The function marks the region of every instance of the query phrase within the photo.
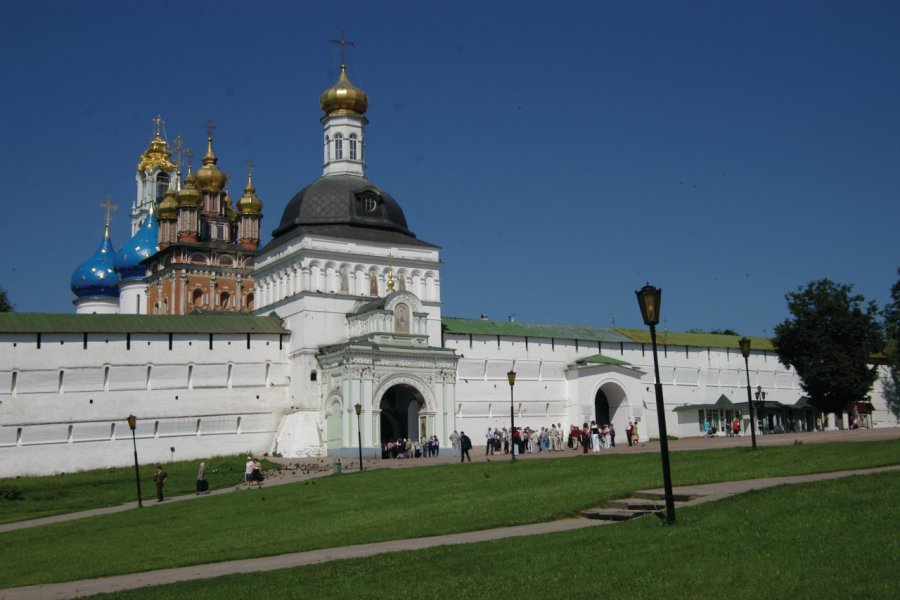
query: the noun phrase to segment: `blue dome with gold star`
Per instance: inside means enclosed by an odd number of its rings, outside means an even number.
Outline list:
[[[123,281],[129,279],[142,278],[146,277],[146,268],[141,264],[143,260],[158,252],[158,227],[155,215],[151,212],[134,236],[115,254],[114,263],[115,270]]]
[[[102,242],[92,257],[80,265],[73,273],[71,279],[71,288],[74,294],[80,298],[101,296],[106,297],[119,297],[119,276],[114,269],[114,251],[107,227]]]

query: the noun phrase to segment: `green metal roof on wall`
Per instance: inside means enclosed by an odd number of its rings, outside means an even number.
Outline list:
[[[744,336],[703,333],[684,333],[662,332],[657,331],[657,345],[682,346],[712,348],[730,348],[739,350],[739,340]],[[651,344],[650,331],[618,328],[617,330],[634,342],[638,343]],[[771,340],[767,338],[747,336],[751,341],[751,351],[775,351]]]
[[[587,357],[576,360],[575,362],[580,365],[595,364],[619,366],[626,366],[631,367],[632,365],[627,362],[599,354],[595,354]]]
[[[442,328],[445,333],[453,334],[494,335],[539,338],[570,339],[607,342],[627,342],[651,344],[649,330],[642,330],[571,325],[539,324],[443,317]],[[657,341],[659,345],[671,345],[707,348],[728,348],[739,349],[738,341],[742,336],[705,333],[687,333],[657,332]],[[751,337],[751,350],[762,351],[774,351],[774,346],[769,338]]]
[[[193,315],[175,316],[149,315],[26,313],[0,313],[0,333],[190,333],[245,333],[288,334],[280,318],[274,316],[260,317],[245,315]]]
[[[573,325],[545,324],[533,324],[503,321],[497,321],[448,317],[442,317],[442,328],[445,333],[467,335],[496,335],[518,337],[566,339],[609,342],[627,342],[631,340],[614,329],[609,328]]]

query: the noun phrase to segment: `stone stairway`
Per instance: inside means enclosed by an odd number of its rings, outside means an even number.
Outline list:
[[[638,491],[628,498],[610,501],[606,508],[589,509],[581,512],[582,516],[586,518],[609,521],[624,521],[651,513],[661,513],[665,511],[665,498],[663,493],[648,491]],[[695,495],[683,493],[674,493],[673,497],[676,509],[699,497]]]

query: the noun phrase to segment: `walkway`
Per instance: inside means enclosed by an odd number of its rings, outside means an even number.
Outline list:
[[[365,557],[383,553],[413,550],[559,532],[608,524],[614,522],[579,518],[527,525],[420,538],[390,541],[293,553],[274,556],[144,572],[104,578],[4,589],[0,589],[0,600],[36,600],[74,598],[101,593],[107,593],[169,583],[218,577],[224,575],[269,571],[339,560]],[[718,483],[704,485],[675,487],[674,492],[692,497],[678,506],[688,506],[725,498],[750,491],[782,485],[806,483],[890,471],[900,471],[900,465],[888,467]],[[120,506],[0,526],[2,531],[136,508],[136,502]],[[721,440],[700,438],[674,441],[670,448],[678,444],[682,450],[708,448]],[[900,430],[893,429],[876,436],[855,434],[857,432],[834,432],[843,435],[851,434],[854,440],[888,439],[900,437]],[[425,465],[425,461],[371,461],[384,469],[399,462],[405,465]],[[265,485],[278,485],[320,475],[289,476],[269,482]],[[623,451],[654,451],[648,446],[658,446],[653,443],[633,448],[624,447]],[[763,445],[773,444],[768,438],[784,438],[781,443],[796,443],[787,436],[766,436]],[[196,498],[192,495],[170,499],[180,501]],[[663,489],[653,489],[646,493],[661,494]],[[233,493],[231,487],[214,493]],[[482,457],[478,460],[502,459],[504,457]],[[440,462],[453,462],[452,457],[443,457]],[[798,435],[831,436],[827,434],[793,434]],[[815,441],[838,441],[819,438]]]

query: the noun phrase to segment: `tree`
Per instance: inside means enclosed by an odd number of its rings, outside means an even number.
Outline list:
[[[877,377],[877,368],[870,357],[884,349],[884,334],[877,319],[878,311],[873,301],[866,304],[862,295],[852,295],[852,286],[835,283],[826,279],[811,282],[786,296],[789,310],[793,317],[776,326],[774,342],[780,363],[795,368],[801,380],[801,386],[817,410],[828,413],[841,413],[853,402],[864,401]]]
[[[14,312],[14,306],[8,299],[7,294],[4,288],[0,287],[0,312]]]
[[[900,279],[893,286],[891,292],[892,302],[886,306],[883,312],[884,321],[887,338],[886,356],[889,376],[884,383],[884,393],[887,404],[895,417],[900,418]],[[898,268],[898,275],[900,275],[900,268]]]

